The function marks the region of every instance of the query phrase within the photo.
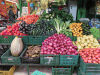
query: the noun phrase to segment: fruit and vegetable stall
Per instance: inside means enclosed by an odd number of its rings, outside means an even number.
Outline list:
[[[0,33],[0,65],[5,66],[5,69],[9,70],[8,72],[4,72],[4,75],[6,73],[12,75],[13,75],[15,69],[16,69],[15,65],[20,66],[20,65],[27,66],[27,70],[28,74],[29,75],[29,66],[51,66],[52,68],[52,75],[72,75],[76,67],[76,69],[77,75],[100,75],[100,30],[94,26],[91,27],[91,24],[89,23],[84,22],[80,21],[73,21],[73,16],[70,14],[64,12],[67,12],[63,9],[57,10],[59,9],[56,9],[47,13],[43,12],[41,15],[37,15],[36,13],[29,14],[25,16],[21,16],[21,17],[16,19],[16,23],[9,25],[10,24],[3,25],[5,24],[0,24],[0,26],[3,26],[7,28],[3,30]],[[92,18],[91,22],[93,20]],[[4,71],[0,71],[1,72],[3,72]],[[10,66],[13,65],[15,66]]]

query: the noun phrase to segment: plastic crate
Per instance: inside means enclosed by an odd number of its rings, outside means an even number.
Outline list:
[[[80,68],[77,70],[77,75],[88,75],[84,73],[83,73]]]
[[[0,68],[0,75],[13,75],[15,70],[15,66],[9,66],[5,65],[7,66],[3,66],[1,67],[0,65],[1,70]]]
[[[80,58],[80,67],[83,73],[89,74],[93,75],[92,74],[96,75],[94,74],[98,75],[99,74],[100,75],[100,64],[95,64],[89,63],[85,63],[81,57]]]
[[[22,63],[25,64],[31,64],[29,63],[34,64],[39,64],[40,62],[40,57],[25,57],[25,54],[28,49],[28,47],[27,47],[21,56]]]
[[[23,44],[27,45],[28,43],[29,45],[29,41],[28,36],[18,36],[18,37],[22,38]],[[16,36],[13,36],[13,40],[14,39]]]
[[[60,65],[77,65],[78,63],[78,61],[79,55],[60,55]]]
[[[42,40],[43,37],[42,36],[28,36],[29,40],[29,44],[37,45],[41,45],[42,43],[43,38]]]
[[[11,44],[11,43],[13,39],[13,37],[11,36],[0,36],[0,44]],[[5,39],[5,37],[6,37],[6,38]]]
[[[69,68],[53,68],[52,66],[52,75],[71,75],[71,67]]]
[[[47,65],[59,65],[59,55],[40,55],[40,64]],[[48,58],[48,56],[49,56],[49,57]]]
[[[2,64],[6,64],[17,65],[21,64],[21,54],[23,54],[23,53],[25,50],[23,51],[22,52],[19,56],[17,57],[12,56],[11,52],[9,51],[11,50],[7,50],[1,57]]]
[[[47,38],[50,36],[43,36],[43,41]]]
[[[2,48],[0,48],[0,62],[1,64],[1,56],[10,48],[10,44],[9,47],[7,44],[6,47],[3,45],[1,45],[0,47],[2,46]]]
[[[68,37],[73,41],[77,41],[77,37],[71,36],[66,36]]]

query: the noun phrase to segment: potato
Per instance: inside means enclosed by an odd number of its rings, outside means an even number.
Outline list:
[[[32,59],[34,58],[30,58],[28,59]]]
[[[38,55],[40,54],[36,55],[38,57],[41,55]]]
[[[32,55],[32,57],[36,57],[36,55]]]

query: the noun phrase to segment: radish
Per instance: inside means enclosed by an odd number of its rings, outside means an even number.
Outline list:
[[[77,47],[73,45],[72,40],[68,37],[63,34],[55,34],[45,39],[43,43],[42,41],[42,44],[41,51],[44,51],[44,54],[51,54],[58,55],[56,54],[66,55],[66,54],[70,55],[74,54],[72,55],[77,55],[78,53],[76,50]]]

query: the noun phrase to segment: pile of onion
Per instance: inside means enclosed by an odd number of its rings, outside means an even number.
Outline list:
[[[78,51],[76,51],[77,47],[78,46],[74,46],[71,39],[63,34],[54,34],[54,35],[49,37],[44,40],[44,42],[42,42],[41,53],[42,54],[55,55],[61,54],[62,55],[77,55],[78,53]]]

